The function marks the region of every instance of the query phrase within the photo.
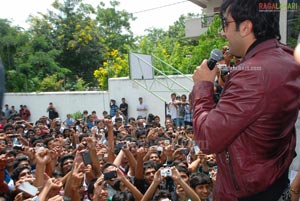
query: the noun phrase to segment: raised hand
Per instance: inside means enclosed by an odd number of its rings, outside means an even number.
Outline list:
[[[74,167],[72,174],[73,181],[72,186],[76,188],[81,186],[84,176],[83,167],[84,169],[84,164],[82,163],[76,163],[75,162]]]
[[[47,163],[51,162],[51,160],[50,153],[48,149],[43,149],[45,150],[40,151],[35,154],[36,162],[42,165],[46,165]]]
[[[45,173],[44,172],[44,176],[46,181],[45,187],[48,187],[50,190],[55,191],[58,193],[61,189],[63,185],[61,181],[59,179],[51,178]]]

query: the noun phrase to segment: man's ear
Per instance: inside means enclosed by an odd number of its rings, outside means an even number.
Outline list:
[[[243,37],[249,36],[249,34],[253,34],[253,25],[251,21],[250,20],[246,20],[241,23],[240,24],[239,31],[240,29],[240,35]]]

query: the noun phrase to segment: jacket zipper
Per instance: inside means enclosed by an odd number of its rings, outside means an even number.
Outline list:
[[[236,189],[237,190],[239,190],[239,186],[237,182],[237,180],[235,176],[234,172],[230,158],[229,152],[227,150],[225,153],[226,161],[229,167],[230,172],[232,180],[233,180],[234,186]]]

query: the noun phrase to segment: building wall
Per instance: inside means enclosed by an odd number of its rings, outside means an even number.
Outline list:
[[[74,113],[78,111],[88,110],[90,114],[94,109],[98,116],[102,117],[102,112],[105,110],[109,112],[109,103],[110,99],[115,99],[119,107],[122,97],[125,97],[129,106],[129,117],[137,117],[136,107],[138,103],[138,97],[143,97],[145,103],[148,107],[150,112],[161,117],[162,122],[164,121],[165,111],[165,101],[169,101],[171,92],[175,92],[179,95],[186,94],[187,96],[194,83],[190,80],[192,75],[188,75],[189,79],[181,76],[168,76],[169,79],[163,78],[157,78],[157,80],[139,80],[135,81],[127,78],[114,78],[109,80],[109,91],[93,91],[71,92],[55,92],[33,93],[5,93],[3,104],[14,105],[18,111],[20,105],[27,105],[31,112],[31,117],[30,121],[34,121],[44,115],[48,115],[46,111],[49,102],[52,102],[57,109],[61,118],[64,119],[68,113]],[[170,78],[175,80],[179,84],[185,87],[188,91],[181,88],[176,84],[170,81]],[[165,83],[162,85],[159,83]]]

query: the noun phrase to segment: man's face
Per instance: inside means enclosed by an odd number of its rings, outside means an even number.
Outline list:
[[[40,135],[42,134],[41,129],[38,127],[36,128],[35,128],[34,132],[35,130],[35,135],[39,136]]]
[[[29,161],[25,160],[23,160],[19,162],[18,167],[25,166],[29,168],[30,168],[30,164]]]
[[[151,153],[149,157],[149,161],[153,161],[157,163],[161,162],[160,161],[159,157],[157,153]]]
[[[209,196],[211,192],[211,189],[209,184],[201,184],[203,185],[199,185],[195,187],[195,191],[200,198],[201,199],[207,199]]]
[[[28,178],[32,178],[33,177],[31,171],[29,169],[25,169],[23,170],[19,173],[19,175],[18,180]]]
[[[179,174],[182,179],[183,180],[187,183],[189,183],[189,179],[188,175],[184,172],[179,172]],[[184,193],[185,192],[183,188],[178,184],[176,182],[176,192],[177,194]]]
[[[173,125],[172,121],[169,119],[168,118],[165,122],[165,125],[168,129],[168,127],[172,127]]]
[[[63,163],[62,170],[64,174],[68,173],[71,169],[71,168],[73,165],[74,160],[72,159],[66,159]]]
[[[232,17],[230,13],[226,13],[224,17],[223,22],[224,29],[222,33],[222,36],[226,38],[229,44],[229,51],[232,55],[241,57],[243,53],[242,54],[241,46],[243,43],[243,41],[239,31],[237,31],[236,27],[236,23],[234,19]]]
[[[155,172],[156,172],[154,168],[147,168],[146,170],[145,168],[144,174],[144,178],[146,182],[146,183],[151,184],[154,178],[154,176]]]
[[[176,99],[176,95],[171,95],[171,100],[175,101],[174,100]]]
[[[8,134],[13,134],[14,133],[14,129],[12,127],[8,127],[5,129],[5,133]]]

